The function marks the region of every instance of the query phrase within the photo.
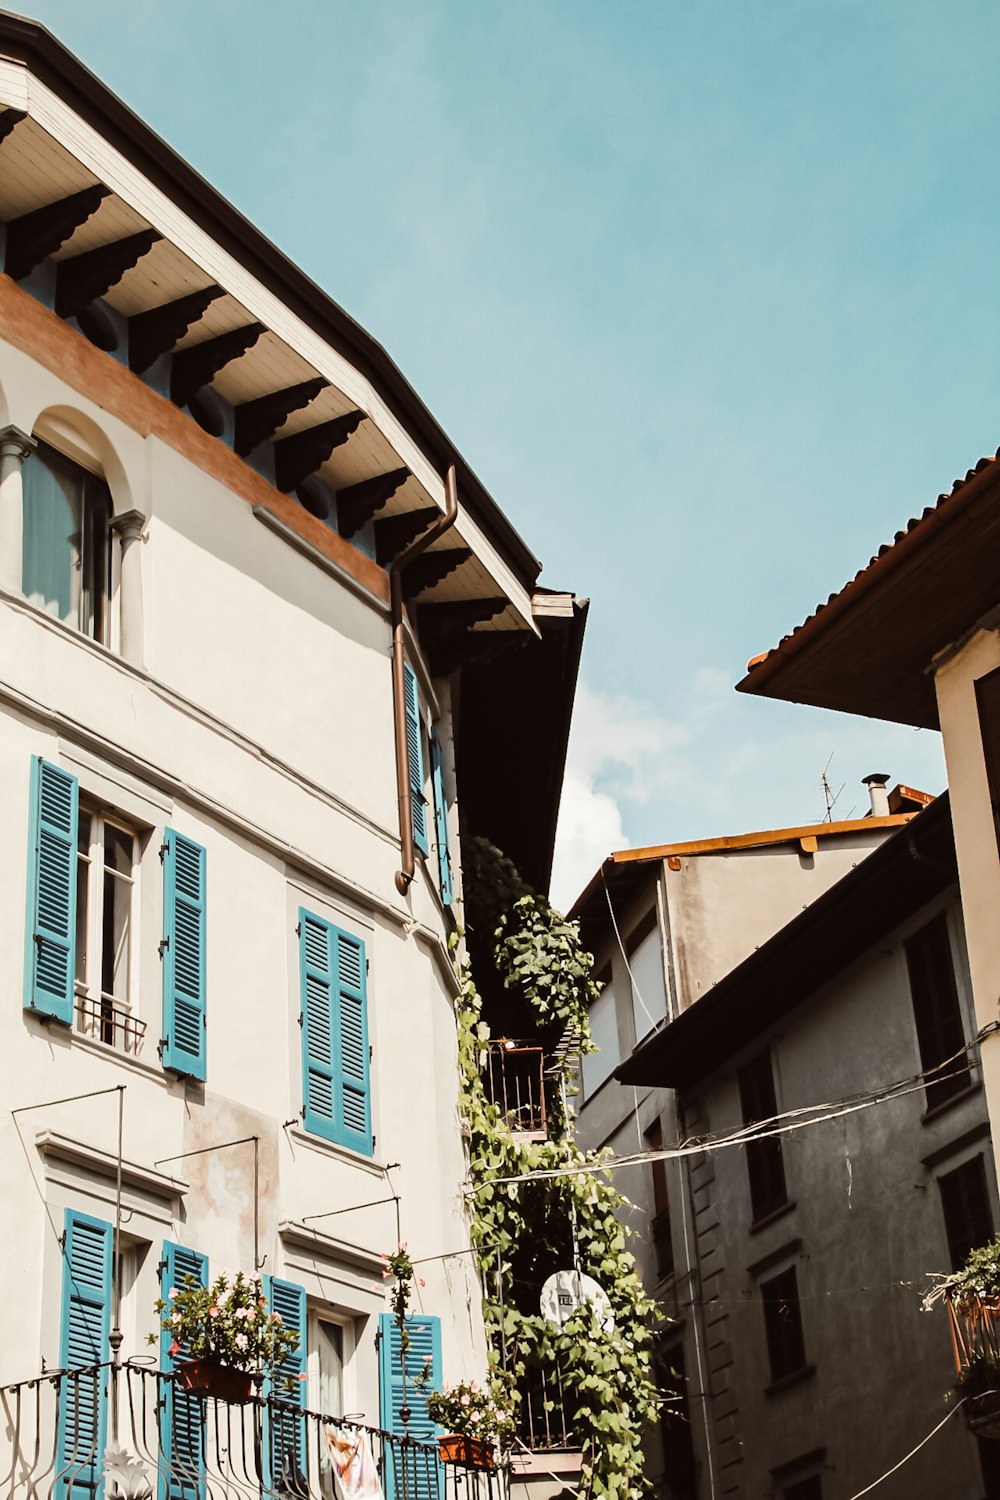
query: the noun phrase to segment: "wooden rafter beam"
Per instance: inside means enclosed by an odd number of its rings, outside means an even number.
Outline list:
[[[210,383],[221,370],[244,355],[257,341],[265,331],[264,324],[253,323],[243,327],[232,330],[176,353],[173,357],[171,373],[171,399],[179,406],[187,406],[195,395]]]
[[[337,447],[344,444],[364,419],[365,414],[360,411],[353,411],[279,441],[274,445],[276,485],[284,492],[291,492],[310,475],[317,471]]]
[[[56,313],[65,318],[75,316],[96,299],[105,295],[163,236],[151,228],[67,259],[58,263],[55,302]]]
[[[25,112],[14,108],[8,108],[0,113],[0,142],[1,144],[26,117]]]
[[[7,226],[7,243],[4,270],[15,281],[24,279],[44,259],[59,249],[93,214],[111,190],[101,184],[96,184],[81,191],[32,211],[9,222]]]
[[[439,643],[433,643],[428,648],[429,667],[433,676],[447,676],[459,668],[471,664],[489,663],[515,650],[528,648],[537,639],[531,631],[521,629],[508,631],[470,632],[445,638]]]
[[[403,467],[341,489],[337,496],[338,529],[343,537],[350,538],[383,507],[410,476],[410,469]]]
[[[500,596],[434,603],[430,602],[420,606],[419,627],[421,637],[431,641],[440,641],[454,635],[460,635],[475,624],[492,619],[506,608],[509,602],[506,597]]]
[[[404,597],[408,600],[431,588],[448,576],[472,557],[472,550],[468,548],[454,548],[426,552],[416,558],[405,570],[403,582]]]
[[[171,350],[195,323],[199,321],[210,304],[223,294],[223,289],[215,284],[135,315],[128,319],[129,366],[135,373],[142,373],[161,355]]]
[[[235,408],[235,437],[234,448],[243,457],[260,443],[270,438],[291,413],[309,405],[330,383],[323,378],[318,377],[240,404]]]
[[[374,524],[377,562],[382,566],[386,566],[435,521],[442,513],[434,507],[427,507],[407,512],[376,520]]]

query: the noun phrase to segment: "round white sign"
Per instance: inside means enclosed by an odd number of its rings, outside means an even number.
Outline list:
[[[609,1298],[601,1286],[592,1278],[575,1270],[563,1270],[555,1273],[546,1280],[542,1288],[540,1299],[540,1311],[545,1320],[562,1326],[575,1310],[585,1303],[590,1304],[604,1331],[610,1333],[614,1328],[614,1318]]]

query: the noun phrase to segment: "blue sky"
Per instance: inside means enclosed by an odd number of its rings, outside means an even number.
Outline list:
[[[610,848],[798,823],[823,816],[820,774],[828,761],[842,817],[867,806],[861,776],[874,769],[937,792],[946,778],[936,735],[736,696],[747,657],[773,644],[1000,439],[1000,208],[994,188],[1000,139],[1000,98],[986,71],[1000,44],[1000,7],[975,0],[756,1],[408,0],[170,0],[38,0],[33,12],[385,345],[545,564],[544,580],[592,598],[555,888],[567,904]]]

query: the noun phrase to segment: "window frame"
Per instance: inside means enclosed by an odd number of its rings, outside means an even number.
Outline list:
[[[780,1136],[747,1137],[744,1149],[750,1198],[752,1224],[761,1223],[788,1206],[792,1202],[789,1192]],[[770,1044],[744,1063],[736,1072],[741,1114],[744,1125],[748,1127],[773,1118],[779,1113],[778,1106],[773,1053]]]
[[[769,1389],[777,1388],[812,1371],[807,1357],[796,1266],[789,1264],[758,1282],[758,1292],[762,1307],[769,1374]],[[778,1325],[783,1309],[794,1310],[794,1319],[788,1317],[786,1321],[793,1326],[791,1334]]]
[[[307,1297],[307,1385],[310,1409],[328,1417],[345,1418],[351,1410],[352,1403],[355,1399],[354,1358],[358,1343],[357,1319],[347,1311],[324,1304],[312,1304]],[[342,1348],[341,1371],[341,1399],[343,1410],[336,1412],[325,1410],[321,1398],[321,1381],[319,1331],[321,1323],[339,1328],[341,1334]]]
[[[78,483],[79,526],[78,563],[71,562],[70,573],[78,566],[81,577],[74,619],[64,619],[42,603],[33,606],[59,623],[106,648],[112,649],[112,602],[114,590],[115,552],[113,545],[114,502],[110,487],[102,473],[72,457],[46,438],[38,436],[35,447],[25,460],[22,470],[22,489],[23,535],[28,536],[28,512],[32,504],[31,490],[34,476],[40,466],[57,473],[61,469]],[[25,574],[27,562],[26,552],[22,549],[21,582],[26,599],[31,597]],[[94,532],[101,533],[95,556],[99,559],[99,571],[95,571]]]
[[[148,832],[114,809],[81,795],[78,812],[76,903],[76,960],[73,981],[74,1007],[74,1028],[79,1034],[135,1057],[141,1053],[145,1027],[137,1013],[136,997],[141,991],[138,974],[141,945],[141,863]],[[105,830],[109,827],[131,839],[128,916],[127,983],[124,997],[105,991],[105,960],[103,923],[109,870],[105,857]],[[85,818],[91,821],[87,855],[81,850],[80,840]],[[81,1000],[97,1008],[89,1025],[81,1013]],[[83,953],[79,950],[81,905],[85,913]],[[112,870],[110,878],[126,880]],[[95,862],[95,850],[101,858]]]
[[[982,1150],[972,1153],[960,1161],[949,1164],[948,1170],[935,1174],[944,1232],[951,1269],[958,1270],[964,1263],[970,1249],[989,1242],[997,1232],[997,1215],[986,1162],[986,1152]],[[983,1194],[981,1208],[985,1206],[989,1227],[981,1239],[976,1233],[967,1248],[958,1248],[968,1236],[958,1232],[959,1228],[969,1228],[974,1217],[971,1213],[967,1215],[965,1224],[959,1226],[949,1220],[948,1193],[943,1184],[957,1184],[961,1174],[970,1174],[970,1168],[977,1179],[977,1186],[981,1183]],[[968,1206],[967,1192],[963,1189],[963,1214]]]
[[[931,1071],[968,1044],[969,1038],[964,993],[950,912],[943,907],[908,932],[902,943],[920,1073]],[[943,1108],[968,1091],[972,1081],[972,1059],[966,1049],[964,1065],[957,1059],[941,1078],[928,1080],[924,1088],[925,1106],[928,1114]],[[934,960],[943,955],[947,960],[945,994],[934,986],[942,971],[935,972]],[[939,944],[937,953],[928,953],[934,940]],[[950,1014],[941,1018],[946,1005]],[[945,1038],[935,1049],[941,1035]],[[937,1016],[929,1014],[935,1007]]]

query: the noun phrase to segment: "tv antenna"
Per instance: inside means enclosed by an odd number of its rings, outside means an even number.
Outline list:
[[[825,808],[824,822],[833,822],[833,810],[843,791],[846,783],[842,783],[839,789],[834,793],[828,774],[835,752],[832,752],[821,774],[820,778],[824,796]]]

